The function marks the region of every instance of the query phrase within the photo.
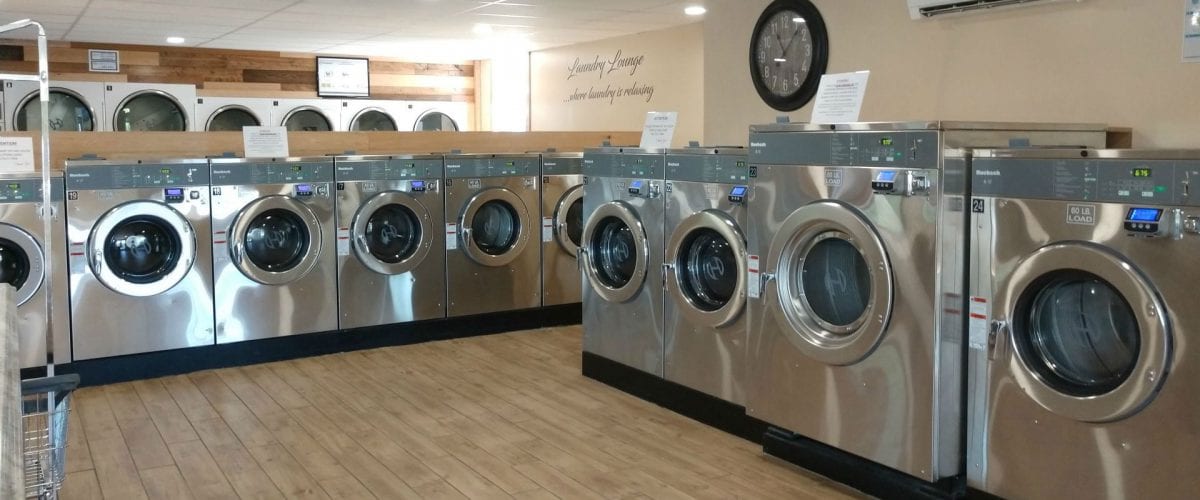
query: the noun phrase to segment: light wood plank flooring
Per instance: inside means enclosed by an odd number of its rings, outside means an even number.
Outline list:
[[[580,376],[581,331],[577,326],[357,352],[84,389],[76,392],[69,430],[68,473],[62,496],[68,499],[127,499],[414,498],[617,499],[844,498],[848,492],[838,486],[761,455],[759,447]]]

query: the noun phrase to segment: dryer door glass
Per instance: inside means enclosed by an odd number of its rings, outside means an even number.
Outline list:
[[[49,96],[49,126],[51,130],[60,131],[95,131],[95,118],[91,109],[83,102],[82,98],[72,93],[58,89],[51,89]],[[26,98],[18,111],[16,118],[16,130],[23,131],[40,130],[41,120],[41,105],[36,93]]]
[[[495,200],[484,203],[476,212],[471,223],[471,237],[475,245],[487,255],[501,255],[510,251],[517,242],[520,232],[520,219],[515,209],[506,202]]]
[[[285,272],[298,266],[304,259],[309,248],[310,238],[305,222],[295,213],[282,209],[269,209],[254,217],[248,225],[244,235],[245,252],[250,261],[260,269],[271,272]]]
[[[283,126],[290,131],[331,131],[332,129],[330,122],[325,116],[316,110],[303,109],[292,113],[285,119]]]
[[[207,131],[242,131],[244,127],[251,126],[261,126],[260,121],[250,112],[244,109],[236,108],[228,108],[217,112],[211,119],[207,127]]]
[[[146,92],[131,97],[125,100],[115,114],[114,131],[187,131],[187,120],[186,115],[178,102],[166,95],[156,92]]]
[[[866,311],[869,305],[872,286],[870,272],[862,255],[854,245],[840,238],[827,238],[812,246],[798,270],[800,274],[796,280],[802,284],[808,308],[823,321],[839,327],[854,324]]]
[[[443,113],[434,111],[424,115],[417,121],[414,131],[459,131],[457,123],[447,115]]]
[[[628,224],[616,217],[608,217],[600,222],[592,242],[590,251],[594,257],[596,276],[607,286],[614,288],[621,288],[629,284],[635,274],[638,258],[637,246],[633,231]]]
[[[422,237],[420,221],[415,213],[407,207],[397,204],[389,204],[375,211],[368,219],[364,230],[367,248],[373,257],[388,264],[396,264],[412,257],[419,248]]]
[[[397,131],[398,129],[394,121],[388,114],[378,110],[366,110],[356,116],[350,128],[351,131]]]
[[[1141,336],[1134,311],[1126,299],[1110,284],[1093,274],[1076,271],[1064,271],[1046,277],[1033,289],[1029,291],[1018,312],[1020,324],[1018,330],[1026,333],[1015,338],[1017,347],[1024,351],[1023,359],[1030,361],[1031,367],[1046,383],[1067,394],[1084,397],[1105,394],[1120,386],[1131,374],[1138,360]]]
[[[116,224],[106,237],[104,249],[104,260],[118,278],[129,283],[142,284],[153,283],[172,273],[180,260],[182,243],[179,234],[163,219],[152,216],[135,216]]]
[[[30,269],[29,257],[23,249],[12,241],[5,239],[0,239],[0,283],[8,284],[19,290],[25,283],[28,278]]]
[[[711,229],[699,229],[691,233],[681,246],[676,265],[680,278],[681,290],[695,306],[704,311],[716,311],[725,306],[734,296],[738,283],[738,267],[733,246],[723,236]]]
[[[578,247],[581,243],[584,224],[582,215],[583,211],[583,202],[582,198],[574,201],[568,208],[564,221],[566,225],[568,239]]]

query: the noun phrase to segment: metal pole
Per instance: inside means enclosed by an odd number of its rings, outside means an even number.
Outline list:
[[[40,101],[41,159],[43,236],[42,240],[44,276],[46,325],[47,377],[55,376],[54,344],[55,330],[51,285],[53,273],[54,259],[52,230],[54,218],[59,214],[55,214],[54,193],[51,183],[51,160],[49,114],[49,80],[47,39],[44,27],[40,23],[30,22],[38,31],[38,66]]]

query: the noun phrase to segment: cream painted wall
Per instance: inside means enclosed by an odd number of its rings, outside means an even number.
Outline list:
[[[904,0],[814,0],[829,27],[831,50],[830,73],[867,69],[872,71],[861,119],[869,121],[923,119],[1097,122],[1133,127],[1135,147],[1200,147],[1200,64],[1181,64],[1182,0],[1085,0],[921,22],[909,20]],[[748,124],[773,122],[779,113],[761,103],[748,77],[747,60],[749,37],[758,15],[770,0],[713,0],[704,23],[705,111],[705,139],[710,144],[745,144]],[[789,115],[793,121],[807,121],[811,105]]]
[[[703,82],[703,42],[704,32],[700,23],[675,28],[534,52],[530,56],[531,112],[531,131],[556,131],[642,130],[647,111],[677,111],[679,116],[673,143],[677,146],[686,145],[689,140],[701,140],[704,129]],[[645,56],[633,75],[625,67],[609,73],[610,68],[606,63],[602,78],[599,72],[585,72],[569,79],[570,69],[577,59],[584,63],[612,60],[619,50],[622,58]],[[613,99],[587,99],[570,102],[569,97],[575,92],[635,87],[640,89],[650,84],[654,91],[648,103],[644,95],[618,96]]]

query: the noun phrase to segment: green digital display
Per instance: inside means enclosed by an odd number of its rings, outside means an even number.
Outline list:
[[[746,162],[744,161],[739,161],[735,163],[738,168],[745,168],[746,166]]]
[[[506,166],[511,167],[515,166],[515,162],[513,161],[509,161],[505,163]]]
[[[167,168],[162,168],[161,170],[160,168],[160,173],[166,175],[170,175],[171,173],[171,169]]]
[[[880,140],[880,144],[883,146],[892,146],[893,144],[893,140],[894,139],[885,137]]]
[[[1152,177],[1152,169],[1148,168],[1134,168],[1131,173],[1132,177],[1139,178],[1147,178]]]
[[[20,184],[15,183],[11,183],[7,185],[9,189],[14,191],[18,191],[20,188]]]
[[[291,171],[295,173],[299,173],[303,171],[303,167],[300,165],[296,165],[291,167]]]

